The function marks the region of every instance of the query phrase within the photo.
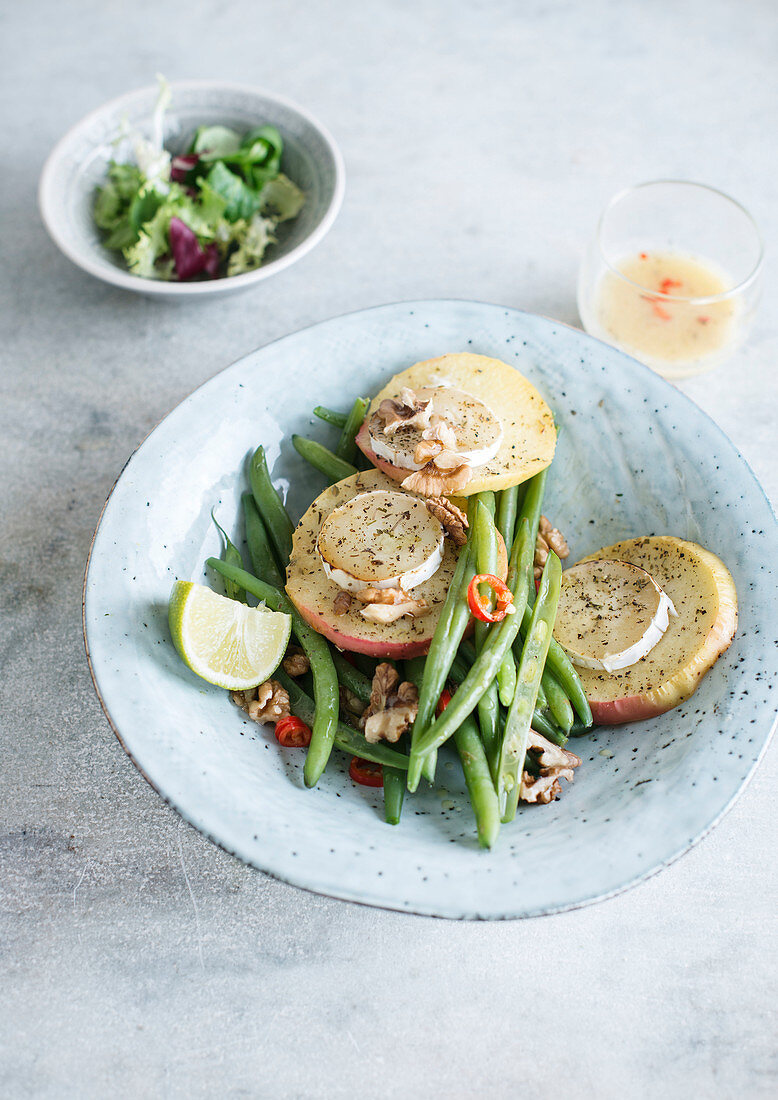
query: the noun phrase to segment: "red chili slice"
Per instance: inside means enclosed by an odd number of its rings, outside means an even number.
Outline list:
[[[667,277],[663,279],[662,278],[659,289],[662,294],[668,295],[670,290],[680,287],[683,285],[682,281],[677,280]]]
[[[305,747],[309,745],[311,740],[311,730],[302,720],[295,716],[290,716],[280,719],[275,726],[275,737],[283,747]]]
[[[381,765],[375,763],[356,756],[350,761],[349,774],[352,780],[358,784],[371,787],[383,787],[383,777]]]
[[[441,693],[436,708],[436,716],[440,716],[452,700],[452,694],[448,689],[444,689]]]
[[[474,577],[468,588],[468,603],[472,614],[481,621],[491,623],[502,621],[513,606],[513,595],[501,579],[491,574],[479,574]],[[496,599],[496,605],[494,609],[490,609],[488,597],[483,595],[479,590],[480,584],[486,584],[491,588]]]

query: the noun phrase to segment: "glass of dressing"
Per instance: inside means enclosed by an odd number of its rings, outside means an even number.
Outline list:
[[[578,308],[586,332],[631,354],[670,380],[706,372],[730,356],[745,341],[759,301],[763,247],[755,222],[740,204],[716,189],[687,181],[661,180],[635,186],[618,193],[606,207],[579,271]]]

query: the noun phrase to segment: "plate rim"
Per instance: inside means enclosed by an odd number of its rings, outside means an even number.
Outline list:
[[[743,464],[766,504],[774,525],[778,529],[778,519],[773,505],[750,465],[738,448],[711,416],[682,391],[635,358],[569,323],[541,314],[494,302],[486,302],[478,299],[445,297],[441,298],[403,299],[355,309],[315,321],[277,337],[243,354],[204,380],[171,408],[148,431],[131,452],[113,482],[100,511],[86,558],[82,588],[82,633],[87,663],[95,692],[108,724],[128,758],[153,790],[189,825],[226,853],[242,863],[278,881],[316,895],[374,908],[443,920],[476,921],[524,920],[570,912],[603,902],[631,890],[664,871],[694,848],[713,831],[734,806],[750,784],[770,745],[778,727],[778,708],[758,753],[745,777],[729,799],[691,839],[683,841],[677,850],[660,862],[612,889],[584,898],[552,906],[544,905],[526,911],[480,914],[476,911],[458,912],[442,912],[440,906],[406,905],[359,896],[347,888],[335,888],[337,892],[300,883],[278,871],[262,867],[255,859],[241,854],[200,825],[153,781],[132,753],[114,721],[99,686],[90,650],[86,617],[86,593],[93,550],[104,516],[118,483],[137,454],[162,424],[185,403],[216,380],[258,353],[284,340],[334,321],[404,306],[427,307],[441,304],[486,307],[525,317],[536,318],[567,329],[596,344],[624,355],[650,376],[690,405],[710,424],[718,435]]]

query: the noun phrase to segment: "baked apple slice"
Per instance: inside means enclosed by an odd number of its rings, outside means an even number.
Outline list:
[[[286,585],[288,595],[307,622],[341,649],[377,657],[401,659],[426,654],[453,576],[459,551],[450,538],[442,538],[443,529],[436,518],[433,522],[441,532],[440,542],[430,536],[423,522],[428,510],[421,497],[401,492],[395,482],[376,469],[351,476],[324,490],[309,508],[295,529]],[[354,595],[367,584],[380,592],[382,586],[404,584],[413,602],[424,603],[423,613],[402,615],[391,622],[378,621],[365,615],[366,605]],[[398,540],[387,539],[394,523],[387,526],[383,518],[389,508],[394,510]],[[507,574],[507,555],[501,542],[498,574],[504,580]],[[374,559],[381,561],[382,574],[369,572],[375,568]],[[397,498],[407,501],[407,507],[397,510]]]
[[[563,645],[573,648],[572,656],[597,724],[618,724],[653,717],[680,705],[693,694],[703,676],[730,644],[737,626],[737,596],[733,578],[719,558],[699,545],[670,536],[652,536],[623,541],[589,555],[583,562],[625,562],[648,574],[671,604],[673,614],[662,616],[650,587],[635,576],[619,614],[628,616],[621,626],[602,627],[616,607],[616,597],[606,601],[598,594],[599,605],[588,609],[602,616],[595,627],[601,636],[609,639],[611,662],[603,649],[604,664],[611,663],[611,669],[582,667],[580,655],[576,660],[576,645],[583,650],[584,639],[574,644],[577,617],[579,632],[596,632],[581,611],[581,592],[561,603],[555,634]],[[612,667],[621,663],[612,654],[644,650],[653,629],[653,646],[627,667]],[[612,584],[626,584],[622,568],[613,571]],[[634,602],[635,622],[628,617],[629,602]],[[638,584],[652,596],[650,601],[638,591]],[[657,630],[657,616],[662,618],[661,629]]]
[[[372,401],[356,442],[370,462],[395,481],[401,482],[423,470],[430,456],[419,453],[418,446],[443,440],[447,447],[445,430],[453,432],[451,439],[452,453],[461,458],[466,477],[458,476],[453,458],[448,464],[450,486],[435,484],[428,490],[421,479],[407,487],[429,497],[451,492],[462,497],[486,490],[496,491],[523,482],[549,465],[554,455],[556,436],[552,411],[534,386],[512,366],[487,356],[465,353],[447,355],[421,362],[395,375]]]

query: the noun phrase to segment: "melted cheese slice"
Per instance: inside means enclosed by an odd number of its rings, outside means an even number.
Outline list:
[[[433,576],[443,562],[445,533],[441,524],[429,511],[422,499],[399,491],[376,490],[359,494],[332,510],[322,524],[316,542],[316,549],[323,568],[328,577],[345,591],[356,592],[368,586],[376,588],[401,588],[406,592]]]
[[[425,387],[414,392],[420,401],[431,400],[430,410],[433,425],[436,417],[440,417],[453,429],[456,439],[456,449],[465,464],[474,467],[485,465],[498,453],[503,436],[502,426],[498,416],[482,401],[470,394],[452,387]],[[370,420],[368,429],[372,451],[379,457],[402,469],[417,470],[423,468],[413,457],[416,447],[423,437],[421,429],[415,427],[398,429],[388,434],[383,429],[382,423],[376,414]]]
[[[672,601],[646,570],[624,561],[599,559],[581,563],[564,572],[554,635],[576,665],[591,669],[600,669],[611,673],[632,666],[651,652],[668,629],[670,617],[678,615]]]

